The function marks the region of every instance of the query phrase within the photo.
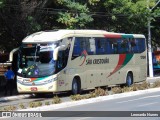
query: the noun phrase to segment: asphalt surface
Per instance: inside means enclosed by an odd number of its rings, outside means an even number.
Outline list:
[[[160,92],[154,92],[152,93],[139,95],[128,97],[126,97],[118,99],[109,100],[93,103],[82,105],[71,107],[59,109],[56,110],[59,111],[147,111],[160,111]]]
[[[61,114],[61,117],[53,117],[39,118],[37,119],[46,120],[160,120],[160,117],[154,117],[149,116],[145,117],[138,117],[134,116],[134,118],[132,115],[129,117],[118,117],[117,114],[118,114],[121,116],[125,116],[126,111],[128,113],[129,111],[131,115],[132,113],[133,115],[135,111],[136,112],[140,114],[144,113],[147,114],[157,114],[160,116],[160,101],[159,103],[160,97],[160,92],[151,92],[153,93],[149,93],[133,96],[108,100],[81,105],[69,107],[65,108],[57,109],[58,113],[54,113],[53,111],[49,111],[53,114]],[[112,115],[114,115],[114,113],[116,117],[108,117],[108,112],[111,112]],[[100,116],[100,112],[101,114],[102,112],[105,117],[94,117],[96,116]],[[69,113],[69,117],[66,117],[64,111],[68,113]],[[14,119],[18,120],[21,118],[11,118]],[[89,110],[89,114],[88,112]],[[105,115],[106,113],[106,117]]]
[[[51,120],[51,119],[58,120],[97,120],[119,120],[160,120],[160,117],[128,117],[92,117],[98,115],[99,116],[99,111],[101,111],[101,112],[105,111],[107,115],[107,111],[112,111],[113,115],[115,111],[115,116],[119,113],[117,111],[121,112],[124,111],[124,116],[126,111],[142,111],[138,113],[145,113],[145,111],[149,111],[146,113],[157,114],[156,112],[151,113],[153,112],[150,111],[159,111],[159,116],[160,116],[160,101],[159,103],[160,97],[160,93],[158,92],[154,92],[152,93],[128,97],[112,100],[103,101],[89,104],[82,105],[71,107],[59,109],[56,110],[58,111],[62,111],[63,114],[63,111],[72,111],[71,116],[75,116],[73,117],[59,117],[51,118],[49,117],[44,119]],[[93,112],[93,116],[91,113],[91,116],[87,116],[88,112],[87,111],[98,111],[97,113],[95,112]],[[81,117],[80,116],[79,118],[79,114],[83,113]],[[77,111],[78,111],[78,112],[74,112]],[[77,115],[78,117],[76,117]],[[132,112],[131,113],[132,115]]]

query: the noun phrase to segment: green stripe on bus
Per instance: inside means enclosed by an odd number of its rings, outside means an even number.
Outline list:
[[[122,35],[122,38],[134,38],[133,35],[124,35],[126,34]]]
[[[126,58],[121,68],[127,65],[127,64],[132,58],[134,54],[126,54]]]
[[[40,81],[46,79],[48,77],[44,77],[40,78],[38,78],[34,81]]]

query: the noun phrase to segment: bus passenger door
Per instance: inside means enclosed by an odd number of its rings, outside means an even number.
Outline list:
[[[66,50],[62,50],[64,51],[59,51],[58,53],[58,57],[56,65],[56,67],[58,75],[58,80],[57,78],[58,82],[57,80],[58,87],[58,91],[65,91],[66,89],[66,68],[68,57],[67,55],[66,57],[67,53],[66,55]]]

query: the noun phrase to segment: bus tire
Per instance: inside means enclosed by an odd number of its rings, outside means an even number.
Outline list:
[[[72,93],[73,95],[80,94],[81,89],[80,82],[77,78],[74,78],[72,84]]]
[[[128,86],[128,87],[132,85],[133,83],[133,75],[130,71],[127,75],[126,80],[126,86]]]

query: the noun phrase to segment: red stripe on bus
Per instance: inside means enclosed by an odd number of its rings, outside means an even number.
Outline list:
[[[31,82],[37,79],[38,78],[31,78]]]
[[[103,35],[107,38],[122,38],[122,36],[117,34],[105,34]]]
[[[119,60],[117,65],[113,71],[112,71],[108,77],[109,77],[116,72],[121,68],[126,58],[126,54],[120,54],[119,56]]]

